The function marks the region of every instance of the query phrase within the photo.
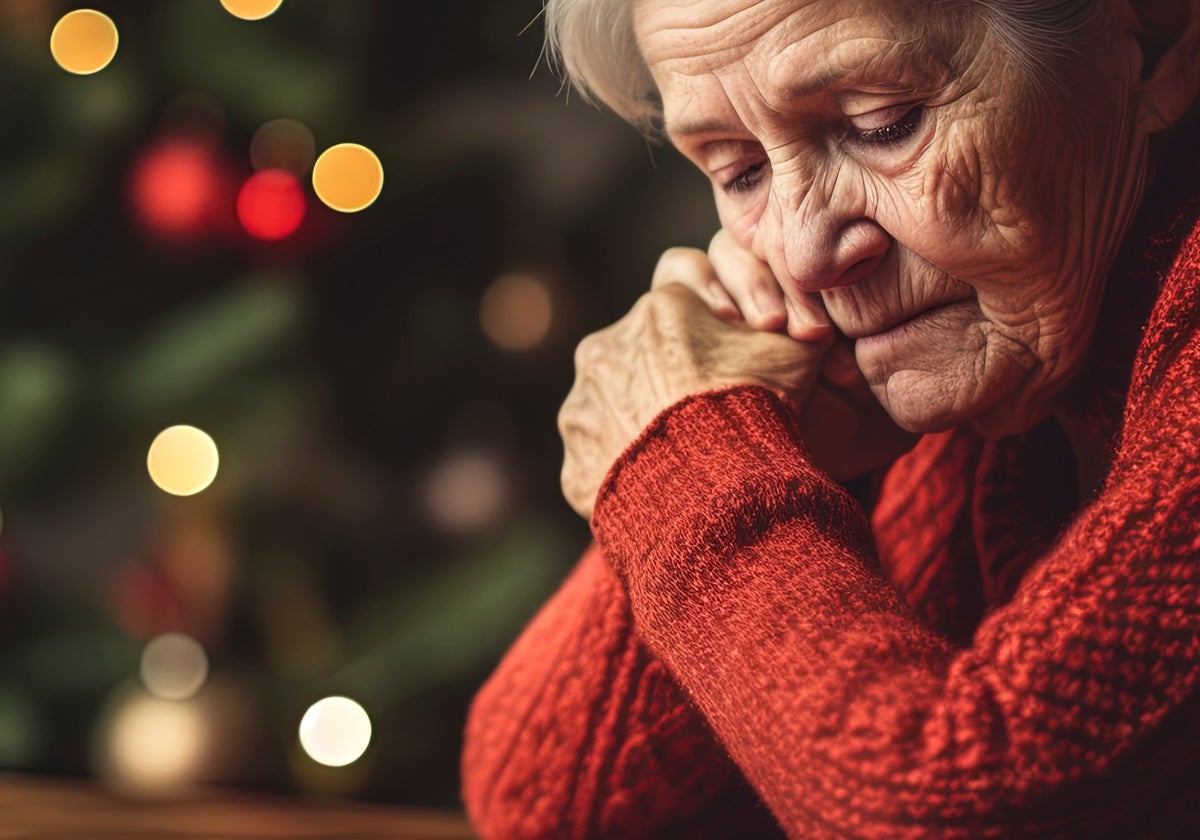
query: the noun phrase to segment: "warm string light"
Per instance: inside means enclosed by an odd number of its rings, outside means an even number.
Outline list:
[[[314,164],[312,178],[313,187],[319,199],[330,208],[345,213],[358,212],[371,205],[381,193],[384,177],[382,164],[374,152],[364,146],[353,143],[342,143],[326,149]]]
[[[116,26],[108,16],[92,9],[80,9],[68,13],[59,20],[52,31],[50,39],[50,51],[56,63],[64,70],[79,75],[87,75],[95,73],[107,66],[114,58],[117,50],[119,38]]]
[[[243,20],[253,21],[265,18],[276,12],[282,4],[283,0],[221,0],[221,5],[233,16]]]
[[[217,474],[219,460],[217,448],[212,438],[200,429],[185,425],[176,425],[168,428],[159,433],[151,445],[147,460],[148,471],[155,484],[164,491],[179,496],[189,496],[200,492],[209,486]]]
[[[352,763],[362,756],[370,742],[371,734],[370,718],[360,704],[346,697],[335,696],[325,698],[315,703],[307,710],[300,723],[299,738],[304,751],[315,761],[328,766],[341,767]]]

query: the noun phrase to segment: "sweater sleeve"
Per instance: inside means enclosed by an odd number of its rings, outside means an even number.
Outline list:
[[[627,598],[611,568],[594,546],[522,634],[476,697],[468,718],[462,764],[463,798],[472,821],[484,838],[673,838],[780,837],[780,829],[677,684],[635,635]]]
[[[1191,765],[1200,743],[1197,709],[1200,679],[1200,425],[1195,408],[1200,378],[1200,342],[1193,338],[1171,364],[1139,418],[1131,420],[1107,486],[1027,575],[1012,602],[987,616],[968,646],[953,647],[925,627],[877,569],[867,525],[858,506],[805,458],[792,415],[768,390],[746,387],[691,397],[659,416],[610,472],[598,501],[592,527],[627,589],[638,633],[692,696],[743,772],[792,838],[881,837],[1091,836],[1154,810]]]

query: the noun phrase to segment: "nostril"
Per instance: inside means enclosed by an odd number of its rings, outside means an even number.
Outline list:
[[[878,254],[858,261],[842,272],[835,282],[830,287],[851,285],[865,278],[875,271],[883,260],[886,254]]]
[[[887,254],[891,246],[891,237],[875,222],[869,219],[857,219],[844,225],[837,235],[832,264],[832,286],[850,285],[862,279],[876,270]]]
[[[892,237],[872,219],[859,217],[838,225],[830,224],[833,220],[828,217],[806,220],[799,218],[781,231],[783,235],[781,261],[783,270],[776,274],[803,292],[817,292],[857,282],[878,268],[891,249]]]

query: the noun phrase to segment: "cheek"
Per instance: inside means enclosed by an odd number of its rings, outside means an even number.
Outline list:
[[[999,263],[1012,257],[1024,224],[1021,211],[1004,192],[995,174],[1000,163],[966,135],[965,131],[954,131],[931,147],[911,170],[881,184],[877,221],[904,247],[946,272],[964,279],[990,275]]]
[[[766,256],[760,252],[761,245],[758,241],[762,209],[759,201],[736,201],[727,196],[720,186],[714,185],[714,197],[718,218],[723,228],[729,232],[737,243],[766,263]]]

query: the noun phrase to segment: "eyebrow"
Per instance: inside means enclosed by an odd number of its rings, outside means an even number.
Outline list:
[[[895,54],[888,55],[888,51],[881,50],[858,60],[852,66],[833,69],[825,69],[795,83],[787,88],[786,95],[789,100],[802,99],[819,93],[844,80],[870,72],[881,61],[896,61]],[[729,123],[720,119],[708,119],[690,120],[683,118],[678,124],[668,121],[664,126],[667,136],[673,140],[677,138],[683,139],[701,135],[727,132],[733,128]],[[911,59],[910,50],[902,50],[901,58]]]
[[[790,86],[787,90],[788,99],[799,99],[819,93],[841,80],[862,72],[869,62],[862,62],[849,69],[828,70]],[[667,135],[672,138],[685,138],[728,131],[732,126],[722,119],[703,119],[691,121],[685,119],[678,123],[668,122],[664,127]]]

